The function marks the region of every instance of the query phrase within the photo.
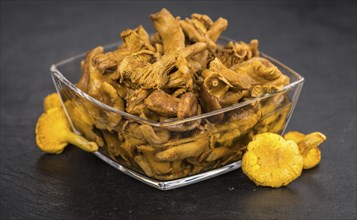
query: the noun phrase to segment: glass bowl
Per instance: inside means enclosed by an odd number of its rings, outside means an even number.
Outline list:
[[[105,162],[126,174],[142,182],[159,189],[166,190],[184,186],[204,180],[238,169],[241,165],[241,159],[247,144],[255,134],[265,132],[283,133],[292,114],[303,85],[304,79],[297,73],[278,61],[261,52],[261,56],[269,60],[278,67],[280,71],[290,78],[290,83],[279,92],[268,94],[235,104],[221,109],[182,119],[175,119],[158,122],[154,122],[116,109],[97,100],[80,90],[74,82],[78,82],[81,75],[81,62],[85,57],[85,53],[69,58],[51,66],[50,70],[56,90],[60,95],[64,109],[74,132],[84,135],[87,139],[95,141],[102,146],[94,154]],[[104,47],[106,52],[113,50],[122,42],[118,42]],[[231,39],[221,38],[218,43],[224,43]],[[87,124],[95,124],[92,130],[88,128]]]

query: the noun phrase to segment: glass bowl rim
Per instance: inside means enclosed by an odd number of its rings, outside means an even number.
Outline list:
[[[169,119],[163,122],[154,122],[138,116],[116,109],[99,101],[91,96],[84,92],[67,79],[58,68],[59,66],[64,65],[73,61],[81,57],[85,57],[87,52],[85,52],[71,57],[54,64],[52,64],[50,68],[50,72],[56,88],[57,92],[59,92],[59,88],[58,88],[54,78],[55,77],[58,79],[78,95],[87,100],[93,104],[98,106],[105,110],[116,113],[128,119],[131,119],[151,126],[158,127],[165,127],[177,125],[210,117],[226,112],[234,110],[250,104],[287,91],[304,82],[304,78],[299,74],[279,61],[269,56],[264,53],[260,52],[260,56],[269,60],[274,63],[274,64],[283,68],[291,74],[295,76],[297,80],[289,83],[288,85],[284,86],[282,90],[278,92],[265,94],[242,102],[238,103],[216,110],[182,119],[174,118]],[[105,49],[120,45],[123,41],[119,41],[114,43],[103,46]],[[226,37],[221,36],[219,40],[228,41],[236,41]]]

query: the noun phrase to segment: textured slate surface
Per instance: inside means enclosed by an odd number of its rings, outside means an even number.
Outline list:
[[[266,3],[260,1],[237,3],[232,1],[184,2],[101,2],[48,3],[41,1],[32,3],[10,2],[1,2],[1,128],[0,167],[0,219],[82,219],[141,218],[203,219],[356,219],[356,3],[350,2],[303,3],[274,1]],[[283,62],[304,76],[306,80],[299,102],[288,129],[309,132],[318,130],[326,134],[329,140],[322,145],[322,161],[318,167],[303,173],[301,177],[287,187],[276,189],[257,187],[239,170],[207,181],[171,191],[163,192],[149,187],[115,170],[92,155],[70,147],[63,154],[56,156],[44,154],[37,149],[34,136],[34,126],[42,110],[42,101],[45,95],[55,90],[49,75],[50,64],[94,47],[118,41],[120,30],[142,24],[150,31],[154,30],[148,16],[166,6],[173,14],[185,17],[194,12],[206,13],[213,18],[224,16],[229,20],[229,28],[223,35],[246,42],[252,38],[259,38],[261,50]]]

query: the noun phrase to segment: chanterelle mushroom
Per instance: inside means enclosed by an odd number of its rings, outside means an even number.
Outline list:
[[[216,98],[222,106],[230,105],[238,102],[240,99],[249,94],[248,89],[250,89],[252,80],[251,81],[250,77],[244,74],[238,74],[224,66],[224,65],[217,57],[214,60],[210,62],[210,68],[203,71],[202,75],[204,79],[203,86],[202,90],[206,91],[210,95]],[[205,96],[200,97],[205,99]],[[208,106],[212,104],[207,103]]]
[[[292,131],[285,134],[284,137],[287,140],[291,140],[297,143],[300,152],[303,157],[304,169],[310,169],[314,167],[320,162],[321,158],[321,152],[319,148],[319,145],[323,143],[326,139],[325,135],[319,132],[314,132],[306,135],[302,133],[296,131]]]
[[[143,89],[137,89],[135,90],[128,90],[128,92],[126,98],[126,111],[131,114],[133,114],[140,115],[143,111],[145,107],[144,100],[148,97],[150,93],[149,90]]]
[[[147,65],[136,67],[131,73],[123,68],[123,64],[125,60],[125,58],[119,67],[119,71],[126,74],[131,83],[135,84],[142,88],[146,89],[155,88],[161,88],[167,83],[168,79],[168,74],[174,67],[175,62],[176,58],[176,55],[163,55],[160,59],[153,63],[143,63]]]
[[[53,108],[42,114],[38,120],[36,127],[36,142],[39,148],[43,151],[49,153],[53,153],[58,154],[62,152],[69,142],[70,143],[88,152],[95,152],[98,148],[97,144],[93,142],[90,142],[83,137],[76,134],[71,131],[70,125],[62,108]]]
[[[199,101],[200,105],[201,106],[204,113],[207,112],[209,112],[223,108],[219,102],[218,98],[212,95],[208,92],[206,87],[202,85],[200,85],[200,97]],[[209,121],[214,122],[218,122],[222,120],[224,115],[225,114],[217,114],[219,115],[215,115],[209,118]]]
[[[199,110],[198,102],[196,96],[191,92],[187,92],[181,96],[177,111],[177,117],[180,118],[186,118],[195,115],[197,115]]]
[[[148,34],[142,25],[139,25],[138,27],[133,30],[131,29],[127,29],[122,32],[120,34],[124,41],[125,45],[132,53],[135,52],[142,50],[146,50],[155,51],[155,49],[150,43],[149,36]]]
[[[53,93],[51,94],[46,96],[44,100],[44,111],[46,112],[50,109],[60,107],[62,107],[61,101],[59,96],[58,93]]]
[[[166,150],[159,152],[156,154],[156,158],[160,161],[174,161],[184,159],[190,157],[194,157],[200,155],[205,149],[209,147],[209,137],[207,136],[205,137],[201,137],[191,142],[185,143],[175,146],[172,147]]]
[[[177,98],[169,94],[168,94],[161,90],[155,90],[146,98],[144,102],[147,108],[161,115],[169,117],[173,117],[177,116],[179,118],[186,118],[200,113],[198,102],[196,96],[192,92],[188,92],[184,94],[179,98]]]
[[[245,174],[258,185],[273,187],[278,187],[287,185],[300,176],[303,169],[303,157],[299,154],[299,149],[296,143],[292,141],[287,141],[279,135],[272,133],[262,133],[253,137],[253,140],[248,144],[247,151],[244,155],[242,161],[242,169]]]
[[[260,118],[260,104],[252,105],[245,106],[235,111],[229,112],[226,117],[227,121],[221,124],[217,124],[216,127],[220,134],[218,138],[217,137],[217,142],[222,146],[231,146],[234,139],[244,134],[258,122]]]
[[[93,131],[95,122],[95,119],[91,116],[90,112],[93,108],[89,105],[93,105],[92,104],[86,103],[82,103],[83,100],[68,100],[65,102],[65,106],[67,111],[70,116],[74,126],[76,130],[78,130],[84,137],[90,141],[94,141],[98,144],[97,145],[102,147],[104,144],[103,139],[99,136]],[[100,113],[95,113],[96,116]]]
[[[223,31],[227,28],[228,23],[226,19],[222,18],[217,19],[213,24],[212,20],[208,16],[204,15],[196,14],[192,14],[192,19],[187,18],[184,20],[180,20],[180,24],[184,32],[189,39],[195,42],[203,42],[207,44],[210,51],[214,52],[217,47],[215,42],[219,37]]]
[[[155,60],[154,53],[150,51],[144,50],[138,52],[126,57],[119,65],[118,69],[119,73],[120,82],[127,82],[128,85],[135,88],[140,87],[146,89],[156,88],[160,88],[164,87],[169,79],[169,72],[176,66],[180,71],[184,73],[189,74],[190,70],[188,66],[184,65],[185,59],[190,57],[206,48],[206,44],[202,43],[197,43],[182,49],[178,51],[165,54],[161,57]]]
[[[152,126],[148,125],[140,125],[139,127],[142,134],[146,141],[153,146],[160,145],[169,141],[170,137],[170,133],[168,130],[161,128],[163,129],[157,128],[153,128]]]
[[[116,70],[117,66],[124,58],[132,53],[139,52],[137,51],[144,50],[155,51],[155,48],[150,44],[148,35],[144,28],[141,25],[134,29],[135,30],[129,29],[124,30],[120,35],[125,43],[116,49],[116,50],[105,53],[101,53],[93,57],[93,62],[99,71],[103,74],[108,70]],[[117,78],[117,74],[113,73],[113,79]]]
[[[256,85],[267,86],[275,86],[281,88],[289,83],[289,79],[286,75],[282,74],[278,68],[268,60],[264,58],[259,57],[255,57],[236,65],[232,66],[230,69],[237,73],[237,75],[244,75],[250,79],[252,86]]]
[[[224,96],[219,99],[219,102],[223,108],[224,107],[229,106],[236,103],[243,98],[248,96],[249,95],[249,91],[247,90],[243,90],[241,91],[236,92],[234,91],[229,91],[224,94]]]
[[[177,114],[178,106],[180,99],[174,97],[168,94],[161,90],[156,90],[150,94],[145,100],[144,102],[147,108],[161,115],[171,117],[175,117]]]
[[[170,12],[167,9],[163,8],[160,12],[153,14],[150,16],[156,29],[161,37],[163,44],[164,49],[164,53],[167,54],[174,53],[184,48],[185,46],[185,38],[181,28],[178,20],[174,18]]]
[[[231,41],[227,43],[224,47],[218,47],[217,53],[217,57],[229,68],[234,65],[243,62],[252,58],[255,57],[259,56],[258,43],[259,45],[258,40],[255,39],[250,41],[250,44],[247,44],[241,41],[242,42],[235,42]]]
[[[100,86],[104,99],[105,97],[105,103],[109,105],[118,110],[124,111],[124,103],[120,96],[118,94],[115,88],[110,84],[106,82],[105,82]],[[106,112],[107,120],[109,125],[108,130],[110,130],[114,127],[118,125],[121,120],[121,116],[119,114],[112,112]]]
[[[100,101],[104,101],[102,95],[100,91],[100,87],[103,82],[108,80],[110,76],[108,75],[102,75],[98,69],[94,66],[93,59],[96,55],[100,54],[103,52],[104,48],[99,46],[95,48],[87,53],[86,58],[84,62],[82,75],[77,85],[78,88],[87,93],[91,96],[95,98]]]

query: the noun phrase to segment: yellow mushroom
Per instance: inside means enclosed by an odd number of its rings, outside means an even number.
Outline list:
[[[223,31],[227,29],[228,23],[226,19],[220,17],[214,22],[206,15],[196,14],[192,14],[191,19],[187,18],[183,20],[180,20],[180,24],[187,38],[195,42],[203,42],[207,44],[209,50],[213,52],[216,50],[217,46],[215,43]]]
[[[214,42],[216,42],[220,36],[223,31],[225,31],[228,25],[228,21],[225,19],[221,17],[215,21],[209,29],[207,33],[207,36]]]
[[[236,64],[238,64],[250,59],[253,57],[255,57],[259,56],[258,44],[259,46],[258,40],[254,39],[252,40],[251,40],[249,44],[246,43],[241,41],[239,42],[235,42],[231,41],[227,43],[224,47],[220,46],[218,48],[217,53],[217,57],[223,62],[225,66],[230,67]]]
[[[190,21],[187,17],[185,20],[181,20],[180,23],[181,26],[184,32],[189,39],[195,42],[203,42],[207,44],[210,51],[215,51],[217,46],[216,45],[209,37],[205,35],[201,35],[201,34]]]
[[[249,78],[252,86],[258,85],[263,86],[275,86],[275,88],[282,88],[289,83],[289,77],[285,75],[279,70],[277,66],[276,66],[268,60],[264,58],[260,57],[254,57],[248,60],[230,67],[230,69],[234,71],[238,75],[243,75]]]
[[[103,53],[104,49],[103,47],[99,46],[87,52],[85,59],[83,60],[81,64],[82,68],[82,74],[77,84],[77,87],[82,90],[82,91],[87,93],[93,97],[99,100],[101,100],[99,92],[99,87],[103,81],[105,81],[106,76],[101,74],[99,70],[94,66],[93,61],[96,56]]]
[[[196,157],[200,155],[205,149],[209,147],[209,138],[208,136],[206,137],[198,138],[198,139],[188,143],[185,143],[171,147],[164,151],[158,152],[156,155],[157,160],[160,161],[167,161],[171,162],[191,157]]]
[[[138,27],[132,30],[133,29],[127,29],[121,32],[120,36],[121,36],[124,42],[126,47],[132,52],[130,53],[136,52],[142,50],[146,50],[155,51],[155,49],[150,43],[149,36],[148,34],[142,25],[139,25]]]
[[[39,148],[43,151],[49,153],[53,153],[58,154],[62,152],[69,142],[70,143],[88,152],[95,152],[98,148],[97,144],[93,142],[90,142],[83,137],[76,134],[71,131],[70,125],[62,108],[53,108],[44,113],[40,117],[36,125],[36,142]]]
[[[232,87],[232,86],[228,81],[227,79],[223,77],[219,74],[215,72],[211,72],[205,79],[204,81],[204,85],[209,93],[219,99],[223,97],[230,87]]]
[[[132,78],[132,82],[134,83],[138,81],[140,77],[140,75],[134,75],[132,74],[136,74],[135,69],[138,68],[143,67],[148,64],[150,64],[150,61],[155,59],[154,56],[154,52],[147,50],[141,50],[126,57],[121,61],[118,67],[117,71],[119,75],[120,82],[122,82],[126,79]]]
[[[157,161],[155,158],[155,154],[154,152],[150,152],[146,151],[147,152],[143,152],[143,154],[151,169],[155,174],[159,174],[160,175],[164,174],[168,174],[172,171],[171,164],[172,163],[166,162]]]
[[[200,96],[199,102],[203,112],[209,112],[220,109],[222,108],[220,103],[219,102],[218,98],[209,93],[207,88],[202,84],[201,86],[200,84]],[[225,114],[218,114],[208,118],[209,121],[212,122],[217,123],[221,121],[223,119],[224,115]]]
[[[154,90],[144,101],[144,102],[147,108],[161,115],[169,117],[175,117],[177,114],[179,104],[180,100],[179,98],[176,98],[168,94],[161,90]]]
[[[197,28],[201,29],[201,33],[202,32],[206,33],[209,28],[213,25],[213,22],[211,18],[207,15],[203,14],[193,13],[191,16],[192,20],[196,27]]]
[[[143,136],[148,143],[154,146],[159,146],[159,147],[164,143],[168,142],[170,138],[170,132],[167,130],[162,128],[154,127],[153,127],[149,125],[143,125],[145,124],[141,125],[140,124],[139,128]]]
[[[153,14],[150,16],[155,28],[158,32],[159,33],[163,43],[164,53],[167,54],[176,52],[181,49],[185,47],[185,37],[183,32],[180,26],[179,20],[175,19],[173,16],[167,9],[163,8],[160,12]]]
[[[137,52],[141,50],[146,50],[155,51],[155,48],[150,44],[148,35],[144,28],[141,25],[133,30],[131,29],[127,29],[121,32],[120,36],[122,37],[124,44],[118,47],[116,50],[105,53],[101,53],[93,57],[93,64],[99,71],[102,75],[108,71],[113,72],[112,79],[115,80],[119,78],[119,72],[115,71],[119,63],[127,56],[133,53]]]
[[[243,90],[241,91],[236,92],[232,91],[227,91],[224,95],[224,96],[219,99],[219,102],[222,107],[226,107],[236,103],[243,98],[249,96],[249,91],[247,90]]]
[[[321,152],[319,148],[319,145],[323,143],[326,139],[325,135],[319,132],[314,132],[306,135],[302,133],[295,131],[291,131],[284,135],[285,140],[291,140],[297,143],[300,152],[303,157],[304,167],[304,169],[310,169],[316,166],[321,160]]]
[[[247,151],[244,155],[242,161],[242,171],[253,181],[258,185],[265,186],[274,187],[274,188],[287,185],[300,176],[303,169],[303,158],[296,143],[292,141],[288,141],[279,135],[272,133],[262,133],[253,137],[253,140],[248,144]]]
[[[252,127],[256,125],[260,118],[260,104],[255,105],[249,105],[242,108],[238,110],[227,113],[227,121],[223,123],[215,125],[219,134],[216,142],[222,146],[231,146],[236,138],[240,137],[243,134],[247,133]]]
[[[143,89],[138,89],[134,90],[128,89],[128,91],[126,97],[126,109],[125,109],[128,113],[133,114],[140,115],[143,111],[145,108],[144,100],[149,96],[150,92],[149,90]]]
[[[62,107],[61,101],[59,96],[58,93],[53,93],[48,95],[47,95],[44,100],[44,111],[46,112],[50,109],[60,107]]]
[[[184,93],[179,99],[161,90],[155,90],[146,98],[144,102],[146,107],[150,110],[154,112],[163,116],[172,117],[184,118],[199,114],[200,114],[200,110],[199,106],[198,101],[194,93],[190,92]]]
[[[178,70],[169,76],[169,79],[166,86],[168,88],[179,88],[181,87],[190,90],[192,90],[194,86],[194,83],[192,75],[188,72],[189,73],[185,73],[179,70]]]
[[[154,174],[148,162],[144,156],[142,155],[138,155],[134,157],[134,159],[135,161],[144,172],[147,176],[151,177],[155,175]]]
[[[221,75],[222,81],[227,81],[230,83],[231,87],[241,89],[247,89],[251,87],[251,80],[247,75],[239,73],[240,74],[238,74],[232,70],[227,68],[219,59],[220,58],[215,58],[214,60],[210,62],[210,66],[209,70],[213,72],[215,72]]]
[[[199,108],[197,99],[194,93],[190,92],[187,92],[180,97],[180,101],[178,105],[177,112],[177,117],[180,118],[186,118],[195,115],[199,114]]]
[[[295,142],[296,143],[300,142],[305,136],[305,134],[295,131],[291,131],[287,133],[284,136],[285,139],[287,140],[291,140]]]
[[[210,152],[206,159],[206,161],[212,161],[217,160],[221,158],[225,157],[229,155],[233,152],[232,149],[231,149],[227,147],[218,147],[216,148],[215,148],[211,151]]]
[[[174,53],[165,54],[155,61],[154,53],[147,50],[143,50],[126,57],[121,62],[118,67],[120,82],[126,82],[130,87],[137,88],[141,87],[145,89],[156,88],[160,88],[164,87],[167,83],[169,79],[169,74],[171,70],[175,67],[182,72],[189,74],[190,72],[186,58],[188,58],[200,52],[206,48],[206,44],[200,42],[186,47],[181,50]]]
[[[123,111],[124,109],[124,102],[120,96],[118,94],[116,89],[110,84],[106,82],[103,82],[100,88],[104,97],[107,99],[105,104],[108,104],[114,108]],[[110,130],[113,128],[118,125],[122,118],[121,115],[118,114],[114,112],[106,112],[107,119],[108,123],[107,129]]]
[[[97,145],[101,147],[105,145],[104,144],[103,140],[99,135],[94,132],[94,124],[98,124],[93,116],[94,115],[99,115],[98,110],[88,101],[83,100],[85,99],[77,100],[71,99],[73,100],[67,100],[65,103],[65,107],[67,111],[76,130],[80,132],[84,137],[90,141],[94,141],[98,144]],[[90,113],[93,112],[95,113]]]

